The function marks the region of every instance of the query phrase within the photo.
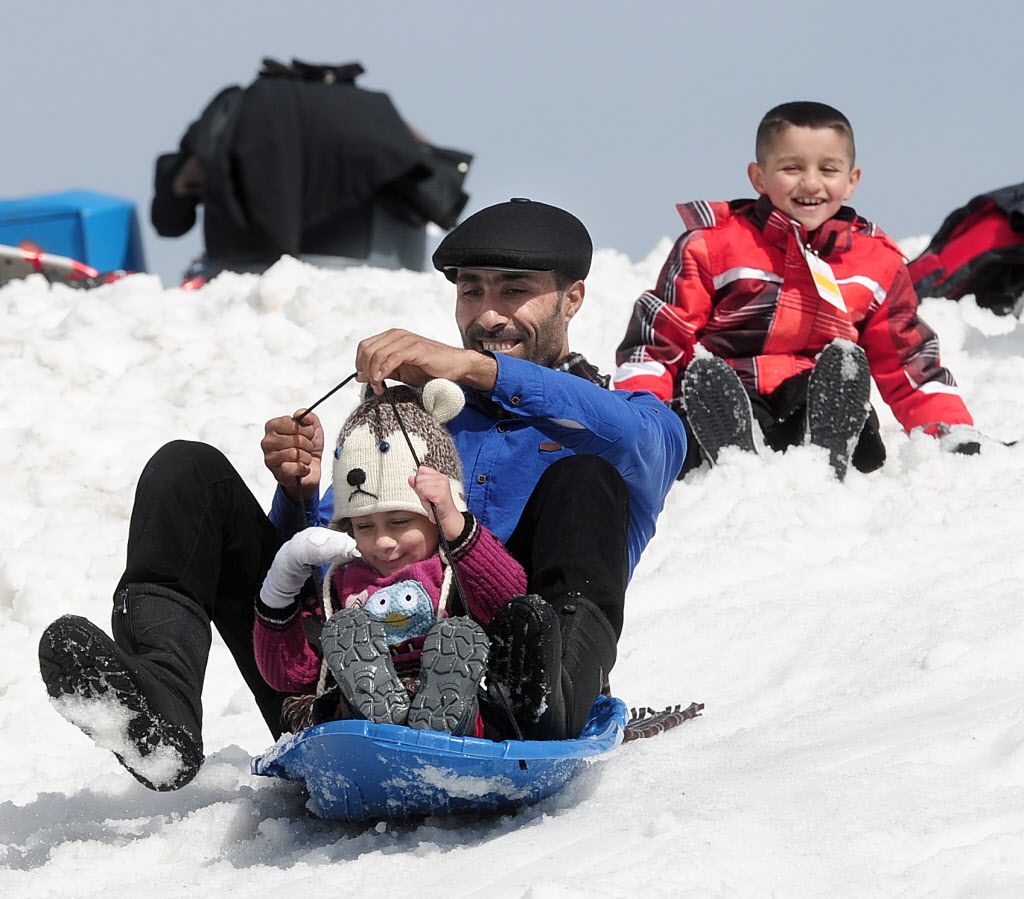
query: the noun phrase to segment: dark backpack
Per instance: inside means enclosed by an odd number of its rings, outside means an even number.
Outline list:
[[[977,196],[966,205],[949,214],[924,251],[907,266],[919,297],[943,297],[955,300],[972,293],[978,305],[1001,315],[1019,314],[1024,304],[1024,182]]]

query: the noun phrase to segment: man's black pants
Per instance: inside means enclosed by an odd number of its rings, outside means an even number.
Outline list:
[[[174,441],[158,450],[144,468],[138,484],[129,529],[126,568],[115,594],[114,618],[120,613],[116,596],[129,584],[156,584],[171,590],[201,607],[220,633],[275,738],[281,734],[280,709],[284,696],[267,685],[257,669],[253,647],[254,601],[282,539],[236,470],[219,450],[200,442]]]
[[[527,502],[517,527],[505,545],[527,572],[529,592],[538,594],[557,611],[561,656],[559,681],[534,738],[557,739],[577,736],[585,724],[597,695],[605,688],[616,657],[616,644],[622,628],[625,596],[629,572],[628,547],[628,496],[623,478],[609,462],[590,454],[563,458],[546,469]]]
[[[130,524],[126,568],[115,594],[114,616],[120,615],[115,596],[130,584],[158,584],[199,605],[217,628],[275,738],[281,734],[280,708],[284,695],[267,686],[256,666],[253,647],[254,604],[263,580],[283,539],[232,465],[220,451],[203,443],[175,441],[161,448],[146,465],[140,477]],[[537,593],[557,608],[576,595],[586,596],[603,612],[616,637],[621,631],[628,570],[628,499],[622,478],[610,463],[593,456],[571,456],[554,463],[539,480],[508,543],[509,552],[519,560],[528,574],[528,591]],[[602,683],[590,695],[590,661],[583,650],[575,678],[580,687],[578,715],[588,711]],[[602,665],[606,676],[611,663]]]
[[[528,592],[537,594],[556,607],[568,596],[583,594],[600,608],[618,636],[622,630],[625,593],[628,582],[628,497],[622,477],[610,463],[594,455],[567,456],[549,466],[536,485],[506,546],[528,574]]]

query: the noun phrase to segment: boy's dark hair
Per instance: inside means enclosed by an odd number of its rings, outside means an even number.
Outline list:
[[[851,165],[855,160],[855,145],[852,125],[845,115],[833,107],[823,103],[812,101],[794,101],[781,104],[769,110],[762,119],[758,127],[756,137],[756,159],[759,165],[763,163],[777,135],[786,128],[792,126],[814,128],[831,128],[846,138],[849,144]]]

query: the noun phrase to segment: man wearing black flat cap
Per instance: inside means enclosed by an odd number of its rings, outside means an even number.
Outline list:
[[[361,341],[356,354],[358,377],[380,393],[384,377],[419,385],[436,376],[455,381],[467,389],[467,407],[448,425],[464,463],[468,508],[501,539],[526,569],[531,595],[508,604],[493,624],[489,682],[507,687],[519,729],[527,738],[554,739],[577,736],[615,661],[628,579],[655,528],[655,521],[685,453],[685,435],[666,406],[648,394],[608,391],[606,378],[569,347],[568,324],[582,307],[593,248],[587,229],[576,217],[557,207],[520,198],[481,210],[449,233],[433,255],[434,266],[456,285],[456,319],[464,346],[460,349],[402,330],[391,330]]]
[[[606,379],[568,346],[568,325],[583,303],[593,246],[582,222],[563,210],[542,203],[514,200],[481,210],[451,232],[434,253],[433,262],[457,287],[456,316],[464,347],[453,347],[398,329],[362,340],[355,356],[359,378],[380,393],[384,377],[417,385],[441,376],[463,385],[467,405],[448,425],[463,461],[468,510],[504,542],[527,571],[530,594],[507,603],[492,622],[487,694],[481,701],[489,736],[558,739],[578,735],[614,664],[628,582],[685,455],[686,435],[679,418],[649,392],[609,391]],[[203,761],[201,695],[213,625],[218,628],[275,738],[281,733],[282,696],[261,680],[253,652],[254,599],[276,551],[295,528],[300,501],[308,524],[329,523],[333,510],[332,490],[318,497],[324,430],[314,413],[297,425],[289,415],[268,421],[262,445],[265,462],[280,484],[269,518],[223,454],[202,442],[173,441],[155,453],[140,477],[130,527],[126,570],[114,596],[113,639],[90,621],[75,615],[62,616],[45,629],[39,647],[40,672],[61,713],[92,736],[99,706],[120,705],[125,714],[123,731],[96,736],[140,782],[157,791],[179,789],[196,775]]]

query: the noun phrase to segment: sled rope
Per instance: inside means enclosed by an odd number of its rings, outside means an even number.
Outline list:
[[[704,703],[693,702],[685,708],[680,705],[670,706],[660,711],[648,707],[630,708],[631,716],[624,729],[623,742],[630,742],[635,740],[653,737],[673,728],[686,721],[697,717],[704,708]]]

